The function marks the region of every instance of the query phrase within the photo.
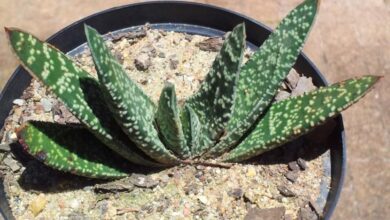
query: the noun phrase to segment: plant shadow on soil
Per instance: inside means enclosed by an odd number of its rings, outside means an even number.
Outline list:
[[[24,151],[22,146],[18,143],[11,144],[11,151],[16,158],[25,168],[18,180],[18,184],[26,191],[33,191],[47,193],[56,193],[75,190],[112,181],[113,180],[96,179],[78,176],[70,173],[67,173],[50,168],[41,162],[31,156]],[[161,171],[161,168],[148,168],[140,166],[126,166],[125,171],[129,173],[136,173],[149,174]]]
[[[11,151],[18,161],[21,162],[25,169],[18,180],[19,185],[25,190],[48,193],[56,193],[80,189],[87,187],[91,187],[95,185],[112,181],[113,180],[106,180],[86,178],[55,170],[45,165],[25,152],[20,144],[16,143],[11,145]],[[306,160],[311,160],[320,156],[336,143],[332,143],[338,139],[333,137],[338,132],[334,132],[336,124],[334,120],[332,119],[307,134],[291,142],[287,143],[280,147],[243,162],[245,164],[263,165],[282,164],[286,164],[299,158]],[[128,167],[129,174],[134,173],[149,174],[159,172],[164,168],[153,168],[137,166]]]

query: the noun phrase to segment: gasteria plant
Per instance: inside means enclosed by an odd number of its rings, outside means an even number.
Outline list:
[[[318,0],[306,0],[286,16],[276,29],[243,66],[242,61],[245,45],[245,24],[239,24],[227,35],[222,47],[199,90],[180,107],[177,101],[174,85],[167,83],[162,91],[158,104],[154,103],[129,77],[107,47],[103,39],[94,28],[84,26],[87,39],[98,74],[98,79],[94,78],[64,54],[50,45],[39,40],[31,34],[15,29],[6,29],[12,47],[25,69],[48,87],[82,123],[61,125],[46,122],[30,121],[18,131],[19,141],[30,154],[53,168],[83,176],[98,178],[116,178],[126,176],[126,171],[120,166],[127,161],[137,165],[158,167],[171,166],[183,163],[195,163],[209,159],[221,162],[239,162],[268,151],[304,134],[327,119],[336,115],[362,97],[379,80],[378,76],[365,76],[355,79],[351,79],[298,96],[277,102],[272,102],[278,89],[296,60],[315,17],[318,7]]]

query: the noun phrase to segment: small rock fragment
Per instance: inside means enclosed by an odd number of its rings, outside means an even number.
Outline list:
[[[303,207],[299,209],[298,214],[298,220],[315,220],[319,219],[315,212],[309,207]]]
[[[285,175],[286,178],[290,181],[294,183],[298,179],[299,175],[299,173],[295,171],[288,171]]]
[[[20,106],[23,106],[25,104],[25,100],[21,99],[15,99],[13,102],[13,104]]]
[[[244,194],[243,190],[240,188],[235,188],[228,192],[228,195],[236,199],[240,199]]]
[[[138,38],[141,38],[146,36],[146,31],[143,29],[141,29],[141,30],[129,32],[125,33],[113,34],[111,36],[113,42],[115,42],[121,40],[123,38],[129,39],[130,40]]]
[[[166,56],[164,52],[159,52],[158,55],[158,57],[163,58],[167,57]]]
[[[120,52],[115,50],[114,52],[114,56],[119,63],[122,64],[123,64],[124,60],[124,58]]]
[[[305,160],[301,158],[298,158],[297,163],[302,170],[306,170],[307,168],[307,164]]]
[[[220,50],[222,46],[223,42],[222,38],[218,37],[213,37],[200,42],[196,44],[197,48],[198,46],[200,50],[212,52],[216,52]]]
[[[279,207],[266,209],[262,209],[255,207],[256,208],[251,208],[249,209],[247,214],[244,219],[245,220],[276,220],[283,219],[283,218],[285,214],[285,208],[283,207]]]
[[[318,216],[322,216],[322,211],[319,207],[315,201],[311,200],[309,202],[310,207],[315,211]]]
[[[298,82],[296,86],[292,91],[291,96],[293,97],[304,94],[305,92],[309,92],[315,89],[316,88],[313,83],[311,78],[309,77],[310,78],[304,76],[300,77]]]
[[[276,102],[277,101],[280,101],[288,98],[289,96],[290,98],[290,93],[286,91],[282,90],[280,91],[279,91],[275,97]]]
[[[246,191],[243,196],[245,202],[247,202],[252,204],[256,204],[257,196],[256,194],[250,191],[248,191],[250,192]]]
[[[150,44],[146,46],[141,49],[141,53],[145,53],[151,57],[155,57],[157,56],[157,52],[155,47],[151,44]]]
[[[251,166],[251,167],[248,168],[246,175],[248,177],[252,177],[256,176],[256,172],[255,168]]]
[[[46,112],[50,112],[53,106],[52,102],[48,99],[44,98],[41,99],[41,104],[43,108],[44,111]]]
[[[197,184],[192,184],[194,183],[190,184],[189,184],[184,187],[184,191],[186,195],[188,195],[192,194],[197,195],[199,192],[199,188]]]
[[[147,53],[140,53],[134,61],[135,66],[138,70],[143,71],[147,70],[151,65],[151,59]]]
[[[187,34],[184,35],[185,40],[188,40],[186,41],[191,42],[193,38],[193,35]]]
[[[148,176],[141,174],[133,174],[129,177],[129,181],[133,184],[138,187],[149,188],[153,188],[158,185],[159,181],[155,180],[149,176]]]
[[[299,167],[297,162],[296,161],[292,161],[288,163],[288,168],[292,171],[299,171],[300,169],[300,167]]]
[[[179,62],[179,61],[176,55],[173,55],[169,57],[169,61],[170,69],[173,70],[177,69]]]
[[[8,142],[13,142],[17,141],[18,138],[16,133],[14,132],[10,132],[9,134],[8,132],[8,136],[7,139],[8,137]]]
[[[287,85],[291,91],[296,88],[297,85],[300,78],[300,76],[296,71],[295,69],[291,69],[289,73],[286,78]]]
[[[198,197],[198,200],[202,203],[206,205],[208,204],[208,200],[206,196],[202,195]]]
[[[47,201],[47,200],[44,194],[39,194],[35,199],[31,201],[31,203],[29,205],[29,209],[32,213],[35,217],[36,216],[45,208]]]
[[[277,188],[281,195],[285,196],[286,197],[294,197],[297,195],[292,191],[288,188],[288,187],[284,185],[281,185],[277,187]]]
[[[111,182],[100,184],[94,186],[94,191],[97,193],[106,193],[125,192],[129,192],[133,190],[134,189],[134,185],[130,182],[129,178],[124,178],[126,179],[123,179]]]
[[[79,203],[78,199],[75,198],[75,199],[70,200],[69,203],[69,207],[73,209],[73,210],[77,210],[80,206],[80,201]]]
[[[9,167],[13,172],[17,172],[21,168],[15,160],[9,157],[6,157],[3,161],[3,163]]]
[[[10,145],[6,143],[2,143],[4,144],[0,144],[0,151],[3,152],[8,152],[12,149],[10,149]]]

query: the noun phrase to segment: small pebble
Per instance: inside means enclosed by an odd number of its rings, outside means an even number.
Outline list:
[[[10,145],[6,143],[2,144],[0,144],[0,151],[5,152],[11,151],[10,150]]]
[[[17,139],[17,134],[14,132],[12,132],[8,134],[9,141],[13,142],[17,141],[18,137]]]
[[[292,161],[288,163],[288,168],[292,171],[299,171],[300,169],[300,167],[299,167],[297,162],[296,161]]]
[[[206,196],[201,195],[201,196],[198,197],[199,201],[204,204],[207,205],[208,204],[208,200]]]
[[[220,50],[222,46],[223,42],[222,38],[218,37],[212,37],[214,38],[210,38],[196,44],[196,46],[198,46],[200,50],[205,51],[209,51],[216,52]]]
[[[281,185],[277,187],[277,188],[281,195],[285,196],[286,197],[294,197],[297,195],[287,187],[285,185]]]
[[[159,182],[160,181],[155,180],[149,176],[141,174],[132,174],[129,178],[130,183],[134,184],[136,186],[146,188],[153,188],[157,186]]]
[[[21,168],[15,160],[9,157],[6,157],[3,161],[3,163],[9,167],[13,172],[17,172]]]
[[[179,61],[176,55],[173,55],[169,57],[169,65],[171,70],[173,70],[177,69],[179,62]]]
[[[53,105],[51,100],[44,98],[42,98],[41,101],[42,106],[45,112],[50,112],[52,108]]]
[[[277,101],[280,101],[288,98],[291,94],[289,92],[282,90],[280,91],[279,91],[275,97],[276,102]]]
[[[79,203],[78,199],[74,198],[76,199],[72,199],[69,203],[69,207],[75,210],[77,210],[80,206],[80,201]]]
[[[301,158],[298,158],[297,163],[302,170],[306,170],[307,168],[307,164],[305,160]]]
[[[245,220],[276,220],[283,219],[283,218],[285,214],[285,207],[279,207],[266,209],[262,209],[255,207],[256,208],[251,208],[249,209],[247,214],[244,219]]]
[[[256,176],[256,171],[254,167],[250,166],[247,171],[246,176],[248,177],[252,177]]]
[[[236,199],[240,199],[244,194],[244,191],[240,188],[235,188],[228,192],[228,195],[231,196]]]
[[[137,58],[135,58],[134,62],[135,66],[138,70],[143,71],[147,70],[151,65],[151,60],[148,54],[146,53],[140,53]]]
[[[306,92],[308,92],[314,90],[316,88],[313,83],[312,80],[312,78],[307,78],[309,77],[301,76],[296,86],[297,87],[293,89],[291,95],[293,97],[304,94]]]
[[[25,100],[21,99],[15,99],[13,102],[13,104],[20,106],[23,106],[25,104]]]
[[[291,69],[289,73],[286,78],[287,83],[289,88],[292,90],[296,87],[300,78],[299,74],[294,70],[296,69]]]
[[[295,171],[288,171],[285,175],[286,178],[290,181],[294,183],[298,179],[299,175],[299,173]]]
[[[29,205],[29,209],[35,217],[36,216],[45,208],[45,207],[47,203],[47,200],[44,194],[39,194],[34,200],[33,199]]]

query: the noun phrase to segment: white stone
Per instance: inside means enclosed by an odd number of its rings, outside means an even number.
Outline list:
[[[15,99],[13,102],[13,104],[20,106],[23,106],[25,104],[25,100],[21,99]]]
[[[199,201],[204,204],[207,205],[208,203],[208,198],[207,200],[206,196],[202,195],[198,197]]]

